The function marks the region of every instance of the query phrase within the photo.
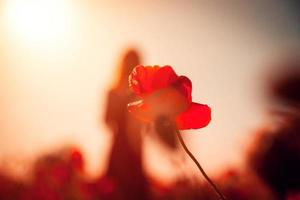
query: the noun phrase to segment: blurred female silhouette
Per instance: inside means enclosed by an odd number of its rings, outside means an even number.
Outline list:
[[[108,164],[107,175],[115,183],[117,196],[113,199],[138,200],[146,199],[146,179],[143,172],[142,165],[142,159],[141,126],[140,122],[134,119],[127,110],[127,104],[135,99],[134,94],[129,90],[128,83],[128,77],[132,70],[136,65],[140,64],[140,60],[138,54],[134,49],[130,49],[125,54],[121,61],[119,68],[119,75],[116,83],[108,93],[107,106],[106,110],[105,121],[112,131],[113,133],[113,142]]]

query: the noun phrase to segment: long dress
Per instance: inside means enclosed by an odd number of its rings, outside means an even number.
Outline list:
[[[147,184],[143,171],[142,165],[141,126],[140,122],[133,118],[127,109],[127,104],[132,101],[134,97],[132,93],[114,89],[109,92],[107,104],[106,122],[113,130],[113,142],[108,165],[107,176],[111,178],[116,185],[118,195],[118,199],[129,200],[142,200],[147,199],[147,194],[146,190]]]

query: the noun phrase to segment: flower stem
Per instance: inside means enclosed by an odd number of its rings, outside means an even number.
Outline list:
[[[222,200],[227,200],[226,198],[218,188],[215,184],[208,176],[204,170],[201,166],[200,164],[194,156],[189,150],[186,145],[179,131],[176,129],[177,136],[179,140],[185,151],[190,157],[197,166],[200,171],[209,184],[211,185],[214,190]]]

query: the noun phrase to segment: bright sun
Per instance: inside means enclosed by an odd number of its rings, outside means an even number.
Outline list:
[[[18,36],[30,42],[35,41],[42,42],[40,41],[49,42],[66,37],[70,25],[70,21],[69,19],[70,15],[66,0],[12,0],[8,1],[7,0],[6,9],[8,23],[11,28],[12,32]]]

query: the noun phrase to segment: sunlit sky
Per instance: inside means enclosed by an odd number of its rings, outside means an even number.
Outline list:
[[[211,123],[207,128],[186,132],[185,138],[191,150],[201,162],[206,170],[210,173],[218,172],[226,167],[242,164],[245,149],[255,130],[264,125],[268,119],[266,102],[264,98],[264,76],[270,69],[270,64],[280,55],[300,46],[299,31],[299,19],[291,4],[274,1],[201,1],[124,1],[120,3],[116,1],[27,0],[0,0],[0,159],[18,159],[31,160],[36,155],[54,148],[59,148],[67,144],[75,144],[82,148],[88,164],[87,169],[90,173],[103,172],[110,147],[110,134],[106,126],[101,121],[105,107],[106,95],[121,54],[126,47],[131,46],[137,47],[142,53],[143,64],[152,65],[172,65],[178,74],[184,74],[192,79],[194,101],[210,104],[213,114]],[[158,146],[148,137],[145,142],[145,161],[148,171],[157,176],[173,177],[176,172],[169,170],[171,161],[168,154],[162,154],[157,150]]]

